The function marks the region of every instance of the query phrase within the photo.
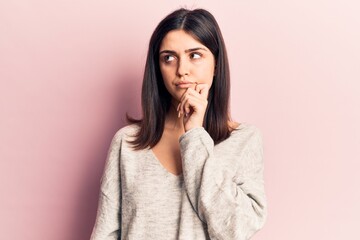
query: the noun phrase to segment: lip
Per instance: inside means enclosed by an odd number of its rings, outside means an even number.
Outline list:
[[[175,83],[175,86],[179,88],[188,88],[195,84],[197,84],[196,82],[182,81]]]

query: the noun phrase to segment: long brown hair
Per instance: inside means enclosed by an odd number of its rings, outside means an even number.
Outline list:
[[[167,15],[158,25],[154,31],[150,39],[145,68],[143,80],[141,100],[142,106],[142,119],[134,119],[127,115],[128,122],[137,124],[140,128],[136,134],[134,140],[130,142],[137,149],[144,149],[148,147],[152,148],[159,142],[164,131],[165,117],[171,106],[171,96],[165,87],[160,70],[159,63],[159,50],[162,40],[169,31],[181,29],[194,37],[209,49],[215,57],[215,62],[216,66],[214,79],[208,95],[208,104],[204,119],[203,126],[212,138],[216,144],[224,140],[230,136],[231,130],[228,123],[230,119],[229,110],[230,84],[230,75],[227,55],[224,41],[219,27],[213,15],[206,10],[202,9],[189,10],[181,8]]]

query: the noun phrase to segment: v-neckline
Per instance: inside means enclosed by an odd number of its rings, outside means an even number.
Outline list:
[[[185,170],[182,170],[181,174],[177,175],[171,172],[167,169],[165,167],[161,162],[152,149],[153,148],[149,148],[148,151],[151,157],[156,163],[163,171],[167,175],[176,180],[183,179],[183,171]],[[238,123],[240,124],[233,129],[235,130],[239,130],[243,128],[246,124],[246,122],[242,122],[244,123]]]
[[[157,164],[166,174],[167,175],[175,179],[182,179],[183,177],[183,171],[178,175],[174,175],[176,174],[172,173],[167,169],[165,167],[158,158],[155,154],[151,148],[149,148],[148,151],[150,154],[153,160],[156,161]]]

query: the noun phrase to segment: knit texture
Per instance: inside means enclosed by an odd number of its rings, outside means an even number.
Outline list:
[[[214,142],[204,128],[200,127],[191,129],[180,137],[179,141],[182,161],[183,173],[177,176],[167,171],[150,149],[135,151],[127,141],[132,139],[138,128],[135,124],[119,129],[113,138],[107,156],[105,168],[102,176],[96,220],[90,240],[143,239],[170,240],[174,239],[193,240],[211,239],[236,240],[244,240],[249,239],[264,226],[267,215],[267,208],[263,176],[264,169],[262,136],[260,130],[252,124],[242,123],[237,129],[232,132],[229,138],[214,146]]]

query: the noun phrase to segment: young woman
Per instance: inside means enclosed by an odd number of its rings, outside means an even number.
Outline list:
[[[142,105],[143,115],[141,120],[129,119],[131,124],[121,129],[115,134],[110,147],[102,180],[96,222],[91,236],[91,240],[126,239],[175,239],[196,240],[204,239],[247,240],[265,224],[267,209],[263,177],[263,153],[261,132],[253,125],[246,123],[238,123],[231,121],[229,111],[229,99],[230,89],[228,61],[224,42],[216,20],[208,11],[201,9],[190,10],[180,9],[170,14],[158,24],[150,40],[143,81],[142,94]]]

